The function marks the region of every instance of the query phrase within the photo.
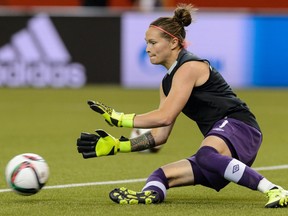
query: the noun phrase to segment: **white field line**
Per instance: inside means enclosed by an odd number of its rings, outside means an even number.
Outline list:
[[[142,182],[146,181],[146,178],[141,178],[143,179],[137,179],[123,180],[111,181],[97,182],[79,183],[69,184],[63,185],[45,186],[44,185],[43,189],[48,189],[65,188],[80,187],[87,186],[104,185],[116,184],[129,183]],[[11,189],[0,189],[0,193],[12,191]]]
[[[259,167],[253,168],[254,170],[259,171],[273,170],[288,169],[288,164],[284,165],[273,166],[265,167]]]
[[[146,178],[142,178],[140,179],[135,179],[123,180],[111,181],[97,182],[79,183],[62,185],[46,186],[42,189],[52,189],[63,188],[82,187],[86,186],[105,185],[116,184],[129,183],[142,182],[146,181]],[[273,170],[288,169],[288,164],[284,165],[273,166],[263,167],[259,167],[253,168],[254,170],[259,171]],[[10,189],[0,189],[0,193],[6,192],[10,192],[12,190]]]

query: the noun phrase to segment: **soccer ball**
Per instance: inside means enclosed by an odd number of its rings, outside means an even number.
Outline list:
[[[134,138],[143,134],[149,131],[151,131],[151,129],[145,129],[137,128],[133,128],[130,135],[130,138]],[[156,153],[160,151],[158,150],[160,150],[162,146],[156,146],[156,147],[149,149],[147,149],[139,152],[146,153]]]
[[[49,169],[48,165],[44,159],[40,156],[36,154],[32,153],[26,153],[15,156],[8,163],[6,167],[5,173],[6,181],[8,185],[12,190],[18,194],[27,196],[32,195],[38,193],[41,189],[46,183],[48,179],[49,175]]]

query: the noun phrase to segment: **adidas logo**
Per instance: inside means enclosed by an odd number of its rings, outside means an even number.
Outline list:
[[[48,15],[44,14],[39,14],[30,19],[27,24],[27,27],[17,32],[13,35],[11,37],[10,43],[0,47],[0,86],[17,87],[24,87],[28,86],[39,87],[53,87],[57,88],[66,87],[79,88],[86,84],[86,76],[85,67],[79,63],[71,62],[71,57],[56,29]]]

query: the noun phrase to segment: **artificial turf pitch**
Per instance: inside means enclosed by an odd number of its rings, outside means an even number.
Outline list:
[[[120,206],[114,203],[108,198],[108,193],[116,187],[125,186],[134,190],[140,190],[149,174],[162,165],[188,157],[196,151],[202,139],[201,135],[196,125],[181,114],[176,122],[174,129],[166,145],[156,154],[132,153],[124,153],[113,156],[84,160],[76,148],[76,140],[82,131],[93,133],[95,129],[103,129],[117,138],[122,135],[129,136],[130,129],[112,127],[108,126],[100,115],[92,111],[85,102],[90,99],[98,100],[112,107],[117,111],[141,113],[158,108],[159,94],[158,90],[126,89],[116,86],[89,86],[81,89],[44,89],[22,88],[16,89],[0,88],[0,120],[1,124],[0,137],[0,215],[40,215],[57,215],[66,216],[81,215],[167,215],[202,215],[254,215],[288,215],[288,208],[282,209],[265,209],[266,197],[262,194],[231,183],[219,193],[201,186],[176,188],[168,190],[167,198],[164,203],[157,205]],[[246,89],[236,91],[237,95],[247,103],[256,116],[262,129],[264,136],[263,143],[253,167],[258,168],[264,167],[259,172],[272,181],[288,189],[288,168],[267,170],[268,167],[288,164],[288,136],[287,132],[288,110],[288,89]],[[29,197],[21,196],[7,190],[4,173],[6,165],[11,158],[18,154],[28,152],[39,154],[45,158],[50,168],[50,178],[45,188],[37,194]],[[135,182],[126,182],[126,180],[135,180]]]

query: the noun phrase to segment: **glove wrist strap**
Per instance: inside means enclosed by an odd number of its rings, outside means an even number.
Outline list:
[[[124,114],[122,118],[122,120],[121,124],[123,127],[132,128],[133,128],[134,122],[134,120],[135,114]]]
[[[122,136],[119,140],[119,151],[123,153],[126,153],[131,152],[131,144],[130,140]]]

